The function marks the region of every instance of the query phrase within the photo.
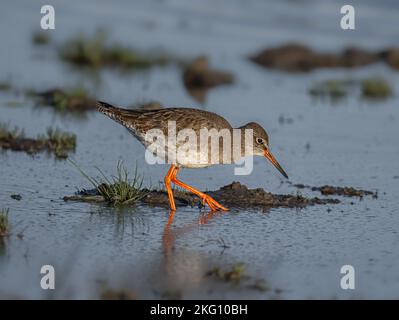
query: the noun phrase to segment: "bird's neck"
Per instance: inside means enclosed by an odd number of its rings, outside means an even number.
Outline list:
[[[243,156],[246,155],[252,155],[253,145],[253,131],[252,129],[248,129],[244,126],[239,127],[231,129],[231,134],[232,138],[233,148],[240,148],[240,151]]]

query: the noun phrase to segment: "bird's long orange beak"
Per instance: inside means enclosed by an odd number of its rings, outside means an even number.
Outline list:
[[[284,170],[275,158],[270,152],[268,148],[265,148],[264,151],[264,156],[277,168],[284,177],[288,179],[288,176]]]

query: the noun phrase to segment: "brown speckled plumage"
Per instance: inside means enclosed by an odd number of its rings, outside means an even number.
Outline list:
[[[147,147],[147,142],[143,140],[147,131],[153,129],[160,129],[167,138],[168,131],[168,121],[176,121],[176,132],[187,128],[193,129],[198,137],[201,129],[205,128],[209,130],[214,129],[219,130],[226,129],[230,131],[233,129],[227,120],[215,113],[198,109],[188,108],[160,108],[155,110],[127,109],[116,107],[104,102],[98,102],[98,110],[124,126],[142,143]],[[251,122],[238,129],[252,129],[254,133],[254,137],[261,137],[267,145],[269,143],[268,136],[264,129],[257,123]],[[227,159],[223,159],[223,141],[220,137],[219,150],[219,163],[234,163],[231,151],[231,157]],[[194,165],[187,163],[175,163],[180,166],[187,167],[205,167],[212,164],[204,164]],[[244,137],[241,138],[241,151],[244,155],[245,148],[244,141]],[[211,159],[211,145],[209,142],[208,155],[208,159]],[[198,141],[198,153],[201,144]],[[250,154],[257,154],[255,150]],[[256,140],[252,143],[256,146]],[[231,144],[228,148],[232,148]]]
[[[176,121],[176,130],[178,131],[187,128],[191,128],[196,131],[202,128],[214,128],[219,130],[224,128],[231,129],[232,128],[228,121],[222,117],[214,113],[202,110],[190,108],[161,108],[153,110],[144,110],[140,109],[136,110],[119,108],[103,102],[98,102],[98,110],[126,127],[134,133],[137,132],[145,132],[151,129],[160,128],[167,135],[167,125],[168,121]]]
[[[201,148],[201,129],[207,129],[209,138],[209,131],[216,129],[219,133],[227,130],[230,138],[230,144],[224,140],[222,136],[210,134],[213,138],[218,138],[219,155],[216,159],[216,163],[225,164],[233,163],[240,159],[234,159],[234,155],[238,149],[241,156],[257,155],[266,157],[287,178],[286,174],[269,150],[269,138],[265,130],[257,123],[251,122],[239,128],[240,143],[236,145],[232,127],[227,120],[215,113],[197,109],[187,108],[164,108],[145,110],[147,109],[125,109],[113,106],[107,103],[98,101],[97,106],[98,110],[127,128],[144,146],[149,147],[150,152],[158,153],[151,148],[154,142],[145,136],[147,132],[154,129],[161,130],[165,138],[168,139],[168,121],[175,121],[177,138],[179,132],[184,129],[193,129],[196,135],[194,143],[183,134],[184,141],[178,140],[172,150],[168,150],[169,144],[162,145],[164,150],[163,158],[172,165],[165,178],[165,185],[168,193],[171,209],[176,210],[171,186],[171,182],[199,196],[213,210],[228,210],[205,194],[178,180],[176,176],[180,167],[199,168],[215,165],[215,150],[212,150],[212,143],[208,143],[207,155]],[[253,133],[252,138],[252,148],[247,148],[251,143],[245,137],[245,129],[251,129]],[[167,158],[169,151],[173,151],[172,155],[176,154],[176,150],[178,150],[176,159],[171,160]],[[181,148],[187,145],[191,146],[187,149]],[[225,152],[226,146],[229,151]]]

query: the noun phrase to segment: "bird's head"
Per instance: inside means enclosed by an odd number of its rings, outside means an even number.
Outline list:
[[[253,132],[253,155],[259,156],[263,156],[271,162],[280,172],[285,178],[289,177],[275,158],[270,151],[269,146],[269,137],[267,133],[264,128],[257,123],[253,122],[249,122],[240,129],[251,129]],[[245,132],[245,130],[242,131]]]

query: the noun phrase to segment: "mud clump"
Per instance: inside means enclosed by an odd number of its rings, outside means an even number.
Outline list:
[[[290,44],[277,48],[266,49],[249,58],[257,64],[267,68],[273,68],[280,69],[288,71],[307,71],[311,70],[314,63],[312,60],[314,54],[310,49],[306,47],[299,44]]]
[[[272,208],[282,207],[295,208],[302,208],[308,206],[320,204],[320,205],[340,203],[338,199],[331,199],[307,198],[297,195],[277,195],[267,192],[260,188],[256,189],[250,189],[238,182],[233,183],[223,187],[216,191],[205,192],[217,201],[228,207],[235,208],[259,208],[266,211]],[[167,193],[163,190],[144,190],[146,195],[139,201],[148,205],[169,208],[169,203]],[[198,197],[189,193],[175,190],[174,195],[175,201],[177,206],[197,206],[202,207],[202,203]],[[95,202],[103,202],[105,201],[96,190],[86,190],[69,197],[64,197],[65,202],[69,200]]]
[[[18,201],[22,200],[22,196],[19,194],[12,194],[10,197],[15,200]]]
[[[323,186],[319,188],[312,188],[313,191],[317,190],[321,192],[321,194],[326,195],[337,195],[351,197],[362,197],[366,195],[373,195],[374,193],[370,191],[364,190],[358,190],[352,187],[337,187],[327,186]]]
[[[11,83],[6,81],[0,81],[0,91],[10,91],[12,88]]]
[[[244,185],[243,185],[238,182],[234,182],[231,184],[223,187],[217,191],[209,192],[208,194],[224,204],[228,206],[241,208],[260,207],[266,210],[272,208],[280,207],[299,208],[319,204],[339,203],[339,200],[333,199],[306,198],[299,195],[277,195],[267,192],[261,188],[253,189],[249,189]]]
[[[338,66],[349,68],[365,66],[373,63],[377,62],[378,58],[378,54],[372,53],[361,49],[353,48],[348,48],[344,50],[340,57],[338,54],[338,59],[339,63]],[[323,63],[319,66],[324,67]]]
[[[293,72],[307,72],[319,68],[336,68],[340,67],[347,68],[351,68],[365,66],[382,60],[393,68],[399,69],[399,49],[395,48],[390,48],[380,52],[370,52],[356,48],[346,48],[342,53],[322,53],[316,52],[309,48],[300,44],[293,43],[284,45],[280,47],[265,49],[249,58],[253,62],[265,68],[271,68]]]
[[[55,88],[40,92],[33,92],[32,95],[38,98],[38,104],[40,105],[53,107],[56,111],[63,112],[69,111],[74,112],[83,112],[91,110],[96,110],[96,99],[92,98],[86,90],[82,88],[77,88],[70,90],[65,91],[65,90]]]
[[[56,158],[61,159],[67,158],[70,151],[74,151],[76,147],[76,135],[60,131],[62,130],[49,128],[45,135],[40,135],[36,138],[26,138],[23,131],[22,131],[17,128],[11,130],[5,125],[0,125],[0,150],[22,151],[31,154],[35,154],[44,151],[55,154]]]
[[[141,200],[145,203],[152,206],[159,206],[167,208],[169,207],[169,201],[167,196],[167,192],[163,190],[149,190],[147,196]],[[175,190],[174,189],[173,193],[176,205],[179,206],[189,206],[193,207],[201,204],[198,198],[187,192]]]
[[[49,32],[40,31],[32,34],[32,43],[35,45],[39,46],[43,46],[48,44],[51,42],[51,38],[48,33]]]
[[[380,53],[380,58],[381,58],[391,67],[399,70],[399,48],[390,48],[385,50]]]
[[[101,293],[100,298],[102,300],[134,300],[137,298],[136,295],[129,291],[125,290],[118,290],[106,289]]]
[[[184,68],[183,73],[183,81],[186,88],[192,97],[193,96],[197,101],[203,102],[205,98],[206,92],[209,89],[222,85],[232,84],[234,81],[234,76],[230,72],[212,69],[210,68],[208,60],[206,56],[200,56],[193,61]]]
[[[377,193],[376,192],[368,191],[369,190],[356,189],[352,187],[337,187],[326,185],[319,187],[313,187],[301,184],[296,184],[294,186],[300,189],[305,189],[303,188],[309,189],[313,191],[318,191],[323,195],[327,196],[331,195],[335,195],[349,197],[359,197],[361,198],[368,195],[375,197],[377,197]]]

